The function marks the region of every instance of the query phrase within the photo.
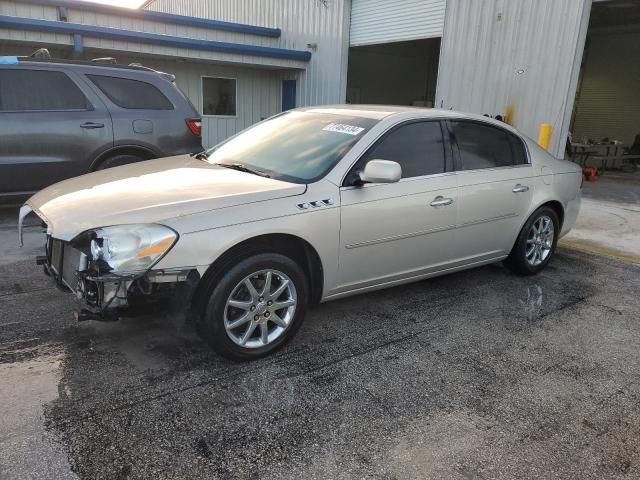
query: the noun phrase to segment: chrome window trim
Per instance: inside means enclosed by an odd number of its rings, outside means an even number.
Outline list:
[[[433,178],[443,177],[448,176],[455,176],[459,172],[452,171],[450,172],[446,172],[426,175],[418,176],[414,177],[402,178],[397,182],[389,183],[366,183],[362,185],[358,186],[350,185],[352,186],[341,186],[339,191],[345,191],[357,189],[370,188],[383,186],[394,185],[400,183],[405,183],[414,181],[427,180]],[[404,194],[399,196],[405,196]],[[445,188],[439,188],[442,189],[447,189]]]
[[[457,172],[468,172],[487,171],[510,168],[516,168],[526,166],[532,166],[530,149],[528,143],[524,137],[520,134],[503,127],[502,126],[476,119],[458,118],[450,118],[445,121],[449,130],[449,134],[452,138],[451,142],[453,155],[454,155],[454,170]],[[479,124],[505,132],[505,134],[516,137],[523,145],[526,159],[526,163],[523,163],[515,165],[509,165],[498,167],[492,167],[466,170],[464,169],[458,169],[458,166],[461,162],[460,153],[458,147],[457,142],[451,132],[451,122],[462,122]]]
[[[406,124],[421,122],[440,122],[441,131],[443,129],[442,122],[448,118],[444,116],[430,117],[424,117],[420,116],[409,119],[403,118],[398,120],[390,125],[382,132],[368,143],[361,154],[353,161],[345,171],[339,183],[340,188],[345,188],[344,183],[346,178],[354,167],[383,136],[387,134],[393,129]],[[447,165],[447,161],[446,142],[444,132],[442,132],[443,138],[445,161],[445,169]],[[420,177],[408,177],[405,179],[420,178],[424,177],[428,175],[424,175]],[[439,175],[443,173],[451,173],[453,172],[444,172],[431,175]],[[352,148],[356,147],[361,142],[357,142]],[[405,180],[403,177],[400,181]]]

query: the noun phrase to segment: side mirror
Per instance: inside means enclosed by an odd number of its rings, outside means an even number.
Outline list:
[[[360,181],[364,183],[393,183],[397,182],[401,179],[402,173],[401,167],[397,162],[386,160],[375,159],[367,162],[363,171],[359,173]]]

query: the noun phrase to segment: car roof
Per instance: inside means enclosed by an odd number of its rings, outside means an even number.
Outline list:
[[[440,118],[472,120],[486,123],[506,129],[510,131],[516,132],[516,130],[508,124],[487,116],[457,111],[432,108],[391,105],[378,105],[364,104],[360,105],[350,104],[334,104],[309,107],[303,107],[295,110],[318,113],[330,113],[355,116],[377,120],[381,120],[388,117],[403,114],[415,115],[416,118]]]

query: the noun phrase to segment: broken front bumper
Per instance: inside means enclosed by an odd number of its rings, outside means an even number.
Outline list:
[[[73,243],[54,238],[45,220],[41,218],[43,224],[46,228],[45,255],[37,258],[37,263],[43,266],[45,273],[54,279],[57,286],[61,289],[73,293],[80,305],[80,310],[77,314],[77,319],[111,320],[116,319],[123,310],[161,300],[170,300],[177,301],[180,307],[188,308],[196,285],[201,278],[196,268],[154,269],[135,274],[117,274],[101,271],[85,252],[75,247]],[[23,234],[24,220],[34,210],[28,205],[24,205],[20,210],[18,225],[20,246],[23,244]]]
[[[38,263],[42,264],[46,273],[53,278],[58,287],[74,294],[81,307],[75,316],[79,320],[114,320],[128,308],[162,300],[177,300],[181,302],[190,302],[191,296],[200,276],[195,268],[151,270],[141,274],[119,275],[98,272],[92,265],[86,254],[75,248],[71,244],[47,235],[45,248],[46,256],[38,258]]]

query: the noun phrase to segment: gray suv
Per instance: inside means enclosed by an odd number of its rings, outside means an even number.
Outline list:
[[[148,159],[202,151],[199,113],[175,84],[173,75],[155,71],[137,64],[120,65],[111,59],[83,62],[31,57],[0,57],[0,203],[19,200],[55,182],[97,170]]]

